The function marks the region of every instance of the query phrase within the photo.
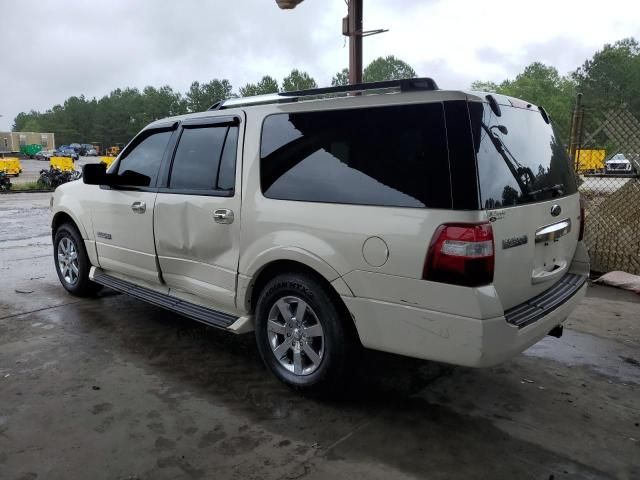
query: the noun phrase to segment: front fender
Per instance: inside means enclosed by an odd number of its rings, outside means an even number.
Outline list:
[[[89,193],[86,185],[79,181],[74,181],[61,186],[56,189],[53,195],[52,211],[53,215],[52,220],[52,229],[56,222],[57,216],[63,213],[69,216],[75,223],[83,239],[93,241],[95,240],[92,225],[90,210],[86,207],[82,199],[87,197]]]

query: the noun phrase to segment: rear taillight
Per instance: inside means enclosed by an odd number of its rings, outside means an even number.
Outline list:
[[[581,196],[580,201],[580,223],[578,241],[582,241],[584,236],[585,224],[585,210],[586,202]]]
[[[457,224],[444,224],[439,226],[433,236],[424,265],[423,279],[428,280],[465,286],[477,286],[489,284],[493,281],[494,265],[494,247],[492,227],[490,223],[474,224]]]

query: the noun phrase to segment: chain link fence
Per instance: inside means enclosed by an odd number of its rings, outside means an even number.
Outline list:
[[[640,275],[640,121],[623,106],[618,109],[602,112],[590,107],[588,103],[583,106],[579,97],[573,117],[571,153],[574,160],[580,192],[585,203],[585,242],[589,252],[592,270],[598,272],[618,270]]]

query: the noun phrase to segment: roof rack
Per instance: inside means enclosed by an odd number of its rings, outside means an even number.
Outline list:
[[[433,79],[426,77],[416,78],[364,83],[311,89],[276,93],[240,98],[234,98],[218,102],[210,107],[209,110],[215,110],[231,108],[241,106],[261,105],[266,104],[295,102],[304,97],[319,97],[327,95],[332,95],[344,93],[386,90],[398,90],[402,92],[422,90],[438,90],[438,86]]]

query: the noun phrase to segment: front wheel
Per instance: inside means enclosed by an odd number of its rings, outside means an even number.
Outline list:
[[[61,283],[66,290],[74,295],[83,297],[92,295],[96,293],[101,289],[101,285],[97,284],[89,279],[89,271],[91,267],[85,248],[84,242],[75,226],[68,223],[65,223],[56,230],[54,237],[54,260],[57,274]]]
[[[312,276],[296,273],[278,275],[266,285],[260,294],[256,308],[256,340],[261,357],[268,368],[283,382],[296,389],[311,393],[326,394],[336,393],[344,384],[351,370],[353,354],[357,344],[347,324],[343,310],[324,285]]]

